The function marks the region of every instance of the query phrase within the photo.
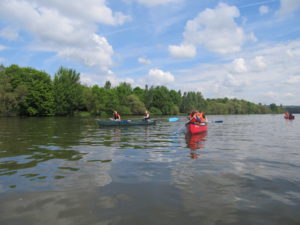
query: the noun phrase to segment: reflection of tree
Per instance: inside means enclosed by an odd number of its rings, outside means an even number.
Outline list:
[[[117,147],[121,149],[129,148],[138,149],[148,148],[150,132],[149,131],[151,128],[147,126],[140,126],[124,127],[120,126],[122,127],[105,127],[100,129],[101,131],[102,144],[107,147]]]
[[[111,182],[111,178],[109,174],[113,157],[111,149],[103,147],[103,136],[95,123],[95,119],[79,118],[63,118],[57,117],[55,118],[7,118],[4,120],[0,119],[0,175],[5,184],[4,188],[8,187],[13,188],[17,187],[23,189],[43,183],[44,187],[54,185],[61,185],[65,187],[86,187],[92,183],[98,186],[104,186]],[[31,183],[27,183],[27,181],[35,181]]]
[[[3,162],[0,167],[0,171],[2,175],[22,169],[31,168],[36,167],[39,163],[55,159],[61,159],[71,161],[79,160],[87,153],[82,153],[73,149],[73,147],[78,145],[81,139],[82,125],[82,121],[78,121],[78,119],[70,118],[27,118],[23,119],[17,118],[8,118],[0,121],[1,130],[0,141],[0,159],[12,159]]]
[[[11,171],[15,171],[17,170],[29,168],[36,167],[39,163],[54,159],[74,160],[78,160],[82,158],[82,155],[87,153],[80,153],[76,151],[72,150],[54,150],[56,151],[46,149],[42,149],[37,147],[38,148],[31,149],[25,153],[30,154],[32,154],[24,159],[26,160],[10,161],[8,161],[1,164],[0,166],[0,170],[1,174],[0,175],[5,175]],[[1,158],[6,157],[10,157],[8,156],[4,156],[8,154],[2,154],[1,152]],[[26,161],[28,162],[23,162]]]

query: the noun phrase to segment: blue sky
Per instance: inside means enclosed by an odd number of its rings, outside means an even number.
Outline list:
[[[300,0],[267,0],[263,1],[249,0],[227,0],[223,1],[207,0],[198,1],[193,0],[65,0],[0,0],[0,64],[7,66],[14,64],[46,71],[53,76],[60,66],[74,69],[81,74],[81,82],[90,85],[97,84],[101,86],[109,79],[114,86],[121,82],[130,82],[133,87],[149,85],[164,85],[171,89],[186,91],[201,91],[205,98],[225,97],[243,99],[257,103],[269,104],[300,105]]]

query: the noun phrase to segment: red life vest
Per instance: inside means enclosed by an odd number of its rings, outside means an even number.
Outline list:
[[[191,122],[204,123],[205,121],[205,117],[204,113],[200,112],[202,113],[196,112],[198,113],[195,113],[190,121]]]
[[[121,121],[121,117],[118,113],[114,113],[114,119],[120,119]]]

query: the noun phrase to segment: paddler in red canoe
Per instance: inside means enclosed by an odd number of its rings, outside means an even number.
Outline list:
[[[189,122],[192,123],[206,123],[208,122],[207,118],[203,112],[200,112],[193,110],[189,116],[190,118]]]

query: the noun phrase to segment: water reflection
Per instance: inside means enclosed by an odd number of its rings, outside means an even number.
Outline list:
[[[102,137],[101,138],[100,145],[103,145],[107,147],[112,147],[120,149],[126,149],[130,148],[137,149],[143,149],[147,148],[152,141],[151,137],[153,134],[151,128],[147,126],[138,126],[136,127],[102,127],[99,131],[98,135]]]
[[[205,133],[195,134],[186,134],[185,136],[187,147],[191,149],[190,156],[193,159],[197,159],[202,157],[202,155],[196,151],[202,148],[204,148],[204,143],[206,140],[207,132],[203,132]]]
[[[185,224],[188,220],[188,224],[260,224],[265,225],[298,224],[300,204],[299,170],[300,154],[298,148],[300,144],[299,119],[287,124],[280,116],[229,116],[224,119],[226,123],[219,125],[210,124],[209,134],[185,135],[176,131],[182,126],[181,122],[161,122],[154,126],[124,128],[120,127],[100,128],[93,118],[88,119],[70,118],[0,119],[0,176],[0,224],[88,224]],[[192,160],[200,157],[203,153],[201,160]]]

